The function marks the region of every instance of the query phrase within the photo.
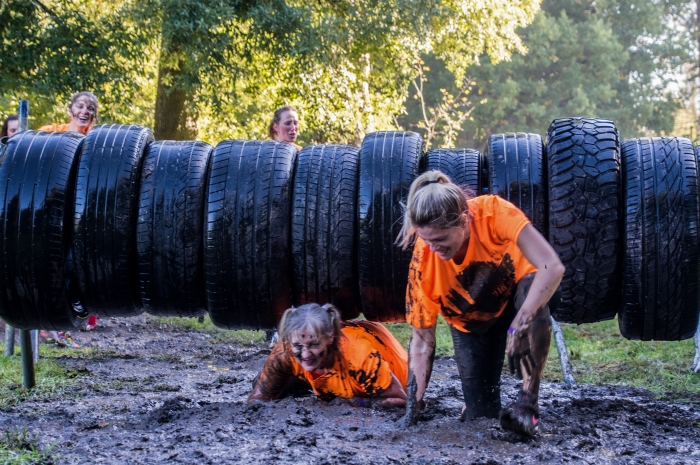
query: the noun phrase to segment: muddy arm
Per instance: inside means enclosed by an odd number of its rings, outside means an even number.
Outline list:
[[[436,326],[427,329],[413,328],[411,339],[409,343],[409,372],[407,388],[407,400],[406,413],[401,421],[401,426],[406,427],[417,423],[419,416],[423,398],[431,375],[435,353],[435,336]]]
[[[543,308],[550,300],[562,279],[565,269],[555,251],[542,235],[529,223],[523,228],[518,237],[517,244],[526,259],[536,267],[537,271],[531,285],[527,296],[511,325],[514,330],[525,330],[535,318],[539,309]]]
[[[407,395],[400,383],[393,373],[391,374],[392,380],[388,388],[379,393],[379,397],[372,401],[375,406],[386,408],[401,407],[406,406]]]
[[[276,399],[280,397],[290,379],[294,376],[290,355],[285,351],[284,344],[280,342],[276,344],[266,361],[260,373],[254,382],[253,389],[247,401],[248,404],[252,403],[257,400],[267,401]]]

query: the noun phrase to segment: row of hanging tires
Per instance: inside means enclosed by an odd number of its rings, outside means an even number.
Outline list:
[[[545,142],[536,134],[498,134],[490,137],[485,153],[469,149],[436,149],[425,152],[421,135],[407,131],[368,133],[361,146],[313,145],[299,151],[291,144],[268,141],[225,140],[215,147],[199,141],[154,141],[149,129],[132,125],[102,125],[83,136],[75,133],[23,132],[7,140],[0,165],[0,318],[21,329],[70,329],[88,312],[102,316],[132,316],[144,312],[165,316],[199,316],[208,311],[215,325],[230,329],[274,327],[286,308],[308,302],[333,302],[347,320],[361,315],[382,322],[404,321],[405,290],[411,253],[393,244],[402,224],[402,206],[412,182],[424,170],[439,169],[475,195],[498,194],[520,207],[558,253],[566,267],[556,319],[562,322],[585,323],[611,319],[618,313],[622,335],[632,339],[678,340],[693,336],[698,322],[698,282],[700,275],[698,153],[688,140],[680,138],[641,138],[621,143],[613,122],[601,119],[567,118],[552,122]]]

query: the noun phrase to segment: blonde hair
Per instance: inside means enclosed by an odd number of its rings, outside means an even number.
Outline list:
[[[309,303],[296,308],[290,308],[285,311],[280,321],[278,329],[280,340],[287,342],[293,333],[306,330],[315,336],[318,340],[321,336],[326,335],[333,338],[333,346],[337,348],[339,339],[341,335],[341,316],[339,311],[331,304],[320,305],[315,303]]]
[[[276,136],[276,132],[274,128],[274,125],[279,123],[281,119],[282,114],[286,111],[293,111],[298,113],[295,107],[289,105],[285,105],[276,109],[273,115],[273,118],[269,125],[268,130],[268,135],[270,139],[274,140]]]
[[[437,170],[431,170],[424,173],[414,180],[410,188],[405,208],[404,221],[396,242],[405,249],[413,243],[416,233],[416,227],[458,228],[463,226],[463,215],[468,213],[467,200],[472,197],[469,193],[464,191],[450,180],[448,176]]]

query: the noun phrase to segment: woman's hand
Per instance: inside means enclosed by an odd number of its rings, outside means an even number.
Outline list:
[[[400,425],[405,428],[417,423],[420,413],[420,406],[431,375],[435,353],[435,336],[436,326],[429,328],[413,328],[411,339],[409,343],[409,373],[407,389],[407,399],[406,412],[404,416],[400,421]]]

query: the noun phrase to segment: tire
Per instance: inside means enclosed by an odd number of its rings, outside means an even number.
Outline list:
[[[360,172],[358,198],[358,268],[362,308],[365,317],[369,320],[384,322],[405,322],[405,299],[411,250],[403,250],[394,243],[400,231],[403,220],[402,202],[406,201],[411,184],[418,174],[419,161],[423,150],[423,138],[414,132],[390,131],[368,134],[364,139],[360,153]]]
[[[290,259],[289,254],[290,218],[293,169],[297,151],[294,145],[272,141],[250,141],[232,140],[219,143],[213,153],[208,175],[208,188],[206,204],[207,218],[205,228],[205,289],[207,304],[212,322],[219,327],[230,329],[270,329],[276,327],[284,311],[291,306]]]
[[[625,189],[623,198],[625,209],[622,272],[623,303],[619,316],[619,325],[622,336],[630,339],[671,341],[690,338],[695,334],[698,322],[698,281],[700,277],[700,244],[698,233],[700,201],[698,197],[697,160],[691,142],[687,139],[662,137],[627,140],[622,146],[622,170]]]
[[[72,203],[78,162],[83,136],[76,133],[48,133],[33,131],[26,131],[9,139],[0,169],[0,222],[3,231],[0,237],[1,264],[0,269],[0,317],[13,327],[23,329],[69,330],[77,326],[76,316],[67,294],[67,257],[71,231]]]
[[[467,192],[473,196],[481,195],[483,191],[482,179],[483,159],[482,154],[477,150],[460,148],[454,149],[439,149],[429,150],[426,154],[425,158],[426,170],[438,170],[444,173],[456,184],[463,188],[468,188]]]
[[[356,213],[359,167],[359,148],[345,145],[314,145],[303,148],[299,154],[295,173],[292,200],[291,246],[292,254],[292,300],[295,306],[313,302],[321,304],[330,302],[339,309],[344,320],[356,318],[360,315],[359,293],[357,272]]]
[[[136,246],[136,227],[138,207],[140,166],[147,147],[154,140],[151,131],[145,127],[133,125],[103,125],[93,128],[87,135],[79,166],[76,188],[73,247],[75,277],[82,306],[91,314],[107,317],[122,317],[139,315],[143,312],[139,292]]]
[[[142,167],[139,202],[139,211],[136,229],[139,279],[142,305],[149,314],[163,316],[197,317],[206,313],[203,266],[203,234],[205,189],[207,166],[213,147],[205,142],[158,141],[149,145]]]
[[[614,318],[620,303],[620,285],[619,272],[621,215],[619,209],[621,195],[619,135],[614,123],[610,120],[586,118],[567,118],[554,120],[550,126],[547,136],[549,241],[559,256],[566,268],[561,284],[562,290],[562,300],[553,316],[557,321],[577,324],[595,322]]]
[[[489,168],[489,193],[498,195],[512,203],[525,213],[537,230],[547,238],[547,219],[546,214],[547,196],[543,160],[544,148],[542,139],[538,134],[516,133],[491,135],[488,140],[486,156]]]

